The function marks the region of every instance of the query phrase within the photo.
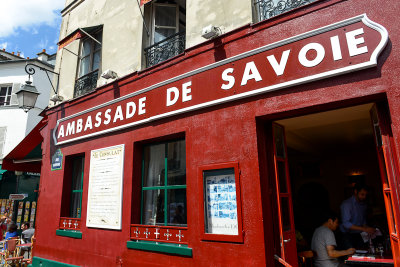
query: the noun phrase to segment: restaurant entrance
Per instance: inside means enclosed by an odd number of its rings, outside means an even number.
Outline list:
[[[341,217],[341,203],[345,200],[350,198],[354,193],[353,189],[355,184],[366,184],[368,188],[367,207],[367,222],[369,226],[379,229],[382,235],[374,239],[372,244],[375,248],[375,258],[382,256],[393,258],[399,267],[399,242],[397,230],[398,226],[399,204],[397,197],[392,190],[398,183],[395,154],[393,150],[392,137],[389,125],[389,117],[385,104],[376,104],[372,103],[273,121],[269,132],[273,139],[269,164],[274,171],[276,195],[276,210],[279,234],[275,243],[279,248],[275,250],[275,258],[283,265],[298,266],[297,253],[301,251],[311,250],[311,241],[314,230],[323,224],[323,216],[329,209]],[[360,250],[370,250],[370,245],[368,241],[364,247],[356,248]],[[340,232],[337,240],[340,244]]]

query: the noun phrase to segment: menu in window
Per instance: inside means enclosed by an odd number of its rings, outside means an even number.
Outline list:
[[[213,234],[234,235],[238,235],[237,201],[236,200],[236,189],[234,169],[230,169],[208,171],[204,172],[205,204],[205,216],[206,220],[205,225],[205,232]]]
[[[90,165],[89,182],[86,225],[89,227],[103,228],[108,229],[121,229],[122,209],[123,172],[124,156],[124,145],[119,145],[117,146],[109,147],[91,151]]]

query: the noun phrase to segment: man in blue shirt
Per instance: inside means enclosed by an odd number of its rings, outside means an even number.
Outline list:
[[[354,188],[354,192],[353,196],[346,200],[341,204],[341,212],[342,222],[340,226],[340,230],[343,234],[343,248],[345,249],[353,247],[359,248],[363,247],[363,242],[360,233],[362,232],[366,232],[371,235],[375,233],[375,229],[366,225],[367,205],[365,201],[368,193],[368,189],[366,185],[360,184],[356,184]]]

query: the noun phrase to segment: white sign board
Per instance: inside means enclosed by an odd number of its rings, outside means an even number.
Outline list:
[[[108,229],[121,229],[122,209],[122,203],[124,152],[124,145],[119,145],[117,146],[109,147],[91,151],[88,196],[86,225],[89,227],[103,228]]]

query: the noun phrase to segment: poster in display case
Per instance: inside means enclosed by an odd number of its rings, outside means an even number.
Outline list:
[[[202,178],[202,195],[203,201],[202,205],[204,212],[204,225],[203,240],[214,240],[238,242],[242,242],[243,239],[242,234],[241,209],[240,200],[240,187],[237,163],[226,163],[201,167],[200,171]]]

